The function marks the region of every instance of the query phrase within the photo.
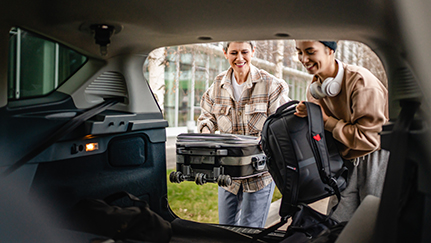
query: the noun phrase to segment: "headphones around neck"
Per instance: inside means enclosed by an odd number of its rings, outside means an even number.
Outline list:
[[[309,88],[310,94],[316,99],[327,97],[325,96],[334,97],[340,93],[341,89],[341,85],[344,75],[344,69],[343,64],[336,60],[338,64],[338,71],[336,77],[334,78],[331,77],[326,79],[321,83],[317,81],[312,83]]]

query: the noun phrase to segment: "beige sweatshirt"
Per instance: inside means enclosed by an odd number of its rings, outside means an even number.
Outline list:
[[[325,124],[325,130],[332,132],[334,138],[342,143],[339,149],[342,156],[346,159],[351,159],[363,156],[376,150],[380,149],[380,137],[379,133],[382,129],[382,125],[388,121],[388,95],[385,87],[371,72],[364,68],[343,63],[344,69],[344,77],[341,86],[341,91],[336,97],[326,97],[318,100],[314,99],[307,90],[307,96],[308,100],[321,105],[326,113],[329,117]],[[321,81],[316,75],[311,82]]]

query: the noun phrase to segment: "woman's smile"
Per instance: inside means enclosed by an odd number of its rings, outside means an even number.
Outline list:
[[[246,81],[248,73],[250,72],[250,66],[251,60],[254,54],[254,49],[249,43],[243,42],[231,42],[227,50],[224,54],[234,72],[236,80],[240,84]]]

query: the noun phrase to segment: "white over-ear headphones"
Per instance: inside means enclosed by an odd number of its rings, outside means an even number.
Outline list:
[[[326,96],[333,97],[339,94],[341,90],[341,85],[344,75],[344,69],[343,64],[336,60],[338,64],[338,71],[336,77],[334,78],[331,77],[324,80],[322,84],[321,85],[319,81],[314,82],[310,85],[309,90],[312,96],[316,99],[318,99],[326,97]]]

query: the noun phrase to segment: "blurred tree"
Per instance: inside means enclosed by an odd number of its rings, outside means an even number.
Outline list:
[[[165,85],[165,64],[166,55],[165,48],[162,47],[154,50],[149,54],[148,59],[149,83],[150,86],[160,107],[163,113],[164,109],[164,105]]]

